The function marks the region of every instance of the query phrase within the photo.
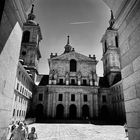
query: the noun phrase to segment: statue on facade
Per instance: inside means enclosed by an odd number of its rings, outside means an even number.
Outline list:
[[[82,76],[80,70],[77,74],[77,78],[80,79],[81,79]]]
[[[69,78],[69,72],[66,72],[65,77],[67,81]]]

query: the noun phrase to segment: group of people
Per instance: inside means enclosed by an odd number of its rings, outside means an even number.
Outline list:
[[[29,134],[28,129],[28,125],[27,127],[26,123],[20,122],[16,123],[17,124],[13,123],[10,129],[10,135],[9,140],[35,140],[39,137],[37,137],[37,133],[34,131],[36,131],[34,126],[33,128],[32,126],[31,131]]]

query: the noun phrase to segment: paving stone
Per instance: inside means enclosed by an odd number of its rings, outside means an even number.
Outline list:
[[[33,125],[29,125],[29,131],[31,127],[35,127],[38,135],[38,139],[41,140],[127,140],[129,139],[125,137],[125,134],[123,126],[115,125],[102,125],[84,124],[31,124]]]

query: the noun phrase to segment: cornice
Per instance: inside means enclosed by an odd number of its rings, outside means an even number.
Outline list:
[[[120,13],[119,11],[116,17],[116,21],[114,25],[115,28],[119,29],[119,28],[129,14],[129,12],[130,14],[132,10],[133,12],[133,8],[134,9],[136,5],[139,0],[128,0],[123,7],[122,9],[121,7]]]

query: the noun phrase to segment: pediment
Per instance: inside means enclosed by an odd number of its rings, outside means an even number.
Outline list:
[[[68,61],[72,59],[74,59],[78,61],[85,61],[96,62],[98,61],[94,59],[81,54],[74,51],[73,52],[65,53],[61,55],[51,58],[51,60],[68,60]]]

